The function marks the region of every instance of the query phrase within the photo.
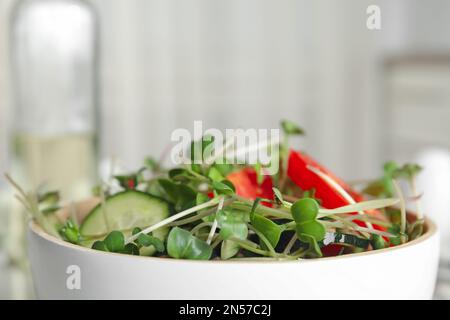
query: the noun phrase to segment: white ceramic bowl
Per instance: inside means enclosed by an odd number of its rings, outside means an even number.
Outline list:
[[[420,238],[398,247],[350,255],[312,260],[275,262],[255,261],[193,261],[134,256],[101,252],[66,243],[47,234],[34,221],[29,224],[29,255],[37,298],[43,299],[240,299],[429,299],[433,296],[438,265],[439,249],[438,233],[435,224],[428,220],[425,234]]]

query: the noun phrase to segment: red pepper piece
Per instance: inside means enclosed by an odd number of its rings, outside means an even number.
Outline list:
[[[248,199],[254,200],[259,197],[262,198],[273,199],[273,185],[272,180],[269,176],[265,176],[261,184],[258,184],[256,171],[251,168],[246,168],[239,171],[232,173],[227,176],[227,179],[233,183],[236,189],[237,194]]]
[[[321,205],[325,208],[332,209],[350,204],[339,192],[320,177],[308,169],[308,165],[316,168],[327,175],[335,181],[357,202],[364,201],[364,197],[353,189],[341,179],[336,176],[330,171],[321,165],[316,161],[307,155],[296,151],[291,151],[288,164],[288,175],[291,180],[302,189],[305,190],[315,189],[315,197],[321,200]],[[321,249],[325,256],[332,256],[336,255],[340,252],[341,246],[339,245],[330,245]],[[361,226],[366,227],[366,223],[356,219],[354,222]],[[376,210],[372,210],[365,213],[376,215],[381,213]],[[373,225],[374,229],[385,231],[385,228],[377,225]]]
[[[291,180],[302,189],[305,190],[315,189],[315,196],[322,201],[322,206],[331,209],[347,205],[349,204],[347,200],[323,179],[307,168],[308,165],[318,169],[329,176],[341,186],[356,202],[360,202],[364,198],[343,181],[306,154],[294,151],[291,151],[288,164],[288,175]]]

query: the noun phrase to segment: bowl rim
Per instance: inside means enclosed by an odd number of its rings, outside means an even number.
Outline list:
[[[373,255],[385,254],[394,251],[403,250],[407,248],[424,242],[437,234],[438,230],[436,225],[430,218],[425,218],[425,233],[420,237],[404,244],[393,247],[338,256],[328,257],[313,259],[279,260],[195,260],[178,259],[144,256],[126,255],[124,254],[100,251],[84,247],[67,242],[57,238],[47,233],[33,219],[29,223],[29,230],[41,238],[54,244],[63,247],[76,250],[90,254],[115,256],[132,259],[144,259],[148,261],[155,261],[173,263],[194,263],[209,264],[213,265],[218,264],[270,264],[293,263],[316,263],[320,261],[325,261],[347,259],[353,259]]]

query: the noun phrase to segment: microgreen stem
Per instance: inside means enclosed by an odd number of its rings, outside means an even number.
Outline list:
[[[353,226],[351,229],[362,232],[384,236],[389,238],[393,238],[397,236],[390,233],[373,229],[357,226]],[[344,229],[346,226],[343,222],[339,221],[338,222],[324,221],[320,221],[328,227],[333,228],[335,228]]]
[[[216,206],[218,202],[218,198],[215,198],[211,200],[202,204],[198,205],[174,215],[153,225],[132,236],[127,239],[126,243],[128,243],[132,242],[138,238],[140,234],[147,234],[156,230],[164,226],[168,225],[168,224],[188,215],[200,210],[208,208],[214,206]]]
[[[28,214],[30,214],[45,231],[50,234],[58,238],[62,238],[61,237],[55,227],[50,224],[48,220],[45,216],[40,210],[38,201],[36,193],[31,192],[27,193],[20,187],[18,183],[13,180],[6,172],[4,175],[7,180],[16,190],[19,194],[14,196],[24,207]]]
[[[394,198],[386,198],[388,199],[383,199],[371,200],[352,204],[333,209],[325,209],[323,208],[319,209],[319,217],[324,217],[332,215],[341,214],[345,214],[355,212],[370,210],[378,209],[388,207],[397,204],[401,200]]]
[[[225,141],[225,144],[221,146],[219,150],[217,150],[211,155],[208,158],[204,159],[204,164],[209,165],[213,164],[217,159],[223,155],[225,151],[226,151],[232,146],[235,144],[235,140],[236,134],[234,134]]]
[[[188,173],[202,181],[207,182],[211,181],[206,177],[194,171],[189,168],[185,168],[185,169]]]
[[[297,240],[297,234],[295,233],[290,240],[285,248],[283,252],[283,254],[289,254],[293,246]]]
[[[416,210],[417,218],[418,220],[422,220],[424,219],[424,215],[421,206],[420,196],[418,194],[416,185],[416,181],[414,177],[412,178],[411,178],[409,182],[413,196],[414,197],[416,198],[415,202],[416,206]]]
[[[251,252],[264,256],[272,256],[270,252],[265,250],[258,249],[256,244],[248,240],[242,240],[234,237],[230,237],[228,240],[235,242],[241,246],[244,249]]]
[[[401,235],[402,235],[404,235],[406,231],[406,221],[407,223],[406,216],[406,207],[404,198],[403,193],[397,181],[396,180],[392,180],[397,196],[400,198],[400,206],[401,218],[400,231]],[[403,240],[403,236],[402,237]]]
[[[216,212],[214,211],[216,210],[209,210],[191,217],[173,222],[168,224],[169,227],[172,227],[179,226],[195,222]]]
[[[27,194],[26,193],[19,185],[19,184],[14,181],[9,174],[5,173],[4,174],[5,177],[11,185],[26,199],[27,198]]]
[[[277,254],[275,251],[275,250],[272,245],[264,235],[253,227],[252,225],[249,225],[249,229],[251,229],[263,242],[269,250],[271,255],[274,256],[278,255]]]
[[[223,240],[221,236],[219,235],[218,235],[215,240],[211,245],[212,250],[213,249],[217,247]]]
[[[179,226],[195,222],[216,212],[216,208],[213,208],[188,218],[176,221],[169,224],[166,226],[172,227]],[[227,199],[224,204],[224,206],[226,206],[230,204],[235,200],[233,199]]]
[[[308,250],[304,248],[301,248],[299,249],[292,254],[291,257],[295,258],[293,259],[298,259],[302,257],[305,253]]]
[[[368,221],[379,226],[385,227],[387,228],[392,227],[392,224],[388,222],[377,219],[372,218],[368,216],[360,217],[362,216],[354,215],[349,215],[349,216],[342,219],[343,222],[345,220],[350,221],[359,220],[364,221]]]
[[[212,226],[207,240],[207,244],[210,245],[212,241],[214,235],[218,225],[217,217],[215,219]],[[224,197],[220,197],[219,202],[219,204],[216,211],[216,213],[223,209],[224,203]]]
[[[190,232],[191,232],[191,234],[195,235],[201,228],[209,226],[211,226],[214,224],[211,222],[205,222],[201,223],[197,225],[193,228],[192,229]]]
[[[277,218],[293,220],[293,218],[291,214],[287,212],[278,209],[272,208],[265,206],[258,206],[256,210],[256,212],[263,215],[264,216],[269,216]],[[236,200],[237,200],[241,203],[233,203],[232,206],[236,208],[243,208],[248,209],[252,207],[253,203],[253,201],[242,197],[240,196],[236,196]]]

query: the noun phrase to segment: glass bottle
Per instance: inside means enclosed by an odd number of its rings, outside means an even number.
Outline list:
[[[44,184],[46,190],[59,190],[63,200],[75,201],[88,196],[92,185],[96,179],[97,100],[97,25],[95,13],[88,4],[80,0],[20,0],[12,11],[11,28],[11,60],[14,93],[13,118],[13,158],[11,171],[15,179],[27,189],[36,189]],[[23,211],[17,204],[10,212],[8,225],[7,248],[10,260],[18,267],[10,272],[17,275],[11,288],[17,298],[27,298],[27,287],[26,283],[28,278],[24,240],[25,222]]]
[[[60,190],[64,199],[76,200],[87,196],[95,176],[95,146],[97,127],[96,118],[97,38],[95,13],[84,1],[74,0],[21,0],[14,11],[12,31],[12,55],[15,96],[14,117],[14,144],[17,167],[23,181],[33,188],[45,183],[47,188]]]

